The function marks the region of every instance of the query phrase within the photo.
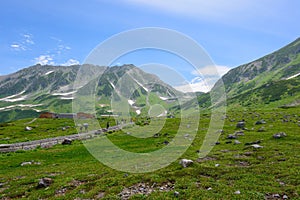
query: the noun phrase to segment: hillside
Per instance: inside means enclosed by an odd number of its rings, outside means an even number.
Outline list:
[[[112,114],[111,101],[111,97],[120,95],[126,99],[123,99],[130,108],[131,115],[142,115],[148,113],[149,106],[159,103],[167,108],[178,104],[177,97],[182,97],[185,95],[162,81],[155,75],[144,72],[133,65],[128,65],[108,67],[88,65],[64,66],[47,66],[35,65],[12,74],[0,77],[0,109],[1,113],[0,122],[8,121],[30,117],[37,117],[41,111],[45,111],[69,113],[72,112],[72,101],[76,95],[86,95],[90,89],[95,90],[96,104],[96,111],[98,115],[107,114]],[[80,71],[81,77],[76,76]],[[98,81],[95,85],[95,77]],[[160,114],[166,115],[169,113],[161,113]]]
[[[300,94],[299,82],[300,68],[300,37],[298,39],[286,46],[272,53],[254,61],[240,66],[231,70],[221,78],[224,83],[229,105],[232,104],[238,104],[242,106],[257,106],[273,103],[274,106],[279,106],[285,104],[291,104],[299,98]],[[220,81],[216,83],[213,89],[217,89],[219,87]]]

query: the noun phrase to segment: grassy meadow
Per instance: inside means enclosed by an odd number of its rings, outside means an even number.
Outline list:
[[[22,151],[0,154],[0,199],[128,199],[123,196],[124,190],[136,187],[143,184],[152,189],[150,193],[130,194],[130,199],[271,199],[278,194],[282,200],[284,194],[290,199],[300,199],[300,108],[279,109],[233,110],[228,110],[224,127],[219,142],[206,158],[198,158],[198,153],[209,125],[210,114],[201,114],[198,133],[190,148],[176,161],[172,163],[167,167],[153,172],[137,174],[118,171],[105,166],[93,157],[87,150],[81,141],[75,141],[70,145],[56,145],[48,149],[39,148],[29,151]],[[72,134],[76,132],[73,120],[39,119],[27,125],[34,127],[32,131],[24,131],[24,126],[33,119],[25,119],[0,125],[0,143],[9,143]],[[122,131],[111,132],[106,134],[113,143],[123,149],[134,152],[150,152],[164,147],[175,135],[181,119],[167,119],[164,126],[155,137],[143,138],[136,138]],[[246,124],[244,134],[233,140],[227,138],[227,136],[241,130],[235,127],[239,120],[244,120]],[[53,182],[48,188],[37,188],[38,180],[45,177],[53,178]],[[189,167],[184,168],[178,163],[181,158],[191,159],[195,162]],[[284,131],[288,136],[278,139],[273,139],[273,134]],[[264,148],[254,149],[245,143],[258,142]],[[22,162],[34,161],[33,164],[21,166]],[[266,123],[256,125],[255,123],[263,119]],[[66,131],[61,128],[67,126],[71,126]],[[162,189],[167,185],[170,189]],[[235,144],[237,139],[241,144]],[[100,122],[105,124],[105,119]]]

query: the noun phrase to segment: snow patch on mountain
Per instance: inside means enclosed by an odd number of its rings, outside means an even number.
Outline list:
[[[51,71],[49,71],[44,74],[45,76],[50,74],[54,72],[52,69]]]
[[[68,96],[73,94],[77,92],[76,90],[74,91],[62,93],[54,93],[51,95],[56,96]]]
[[[300,73],[298,73],[296,74],[291,76],[285,79],[288,80],[294,78],[300,75]]]
[[[0,99],[0,101],[10,102],[14,102],[21,101],[26,99],[27,95],[26,95],[19,97],[18,96],[22,95],[25,91],[24,89],[23,91],[17,94],[13,95],[3,98]],[[18,98],[15,98],[16,97]]]
[[[142,84],[132,77],[135,82],[147,92],[149,92],[148,88],[147,88],[144,86]]]
[[[7,110],[9,110],[20,107],[21,108],[27,108],[25,107],[31,108],[39,106],[41,106],[44,104],[15,104],[17,105],[12,105],[0,108],[0,111]]]

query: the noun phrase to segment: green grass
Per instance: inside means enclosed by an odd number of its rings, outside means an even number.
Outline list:
[[[0,123],[0,144],[5,144],[12,143],[23,142],[42,139],[60,136],[70,135],[78,133],[75,127],[74,120],[72,119],[50,119],[38,118],[33,121],[32,117],[27,119],[17,120],[18,121],[4,123]],[[101,127],[105,129],[107,120],[109,120],[111,126],[115,125],[115,121],[111,118],[99,118],[98,121]],[[28,131],[25,130],[26,125],[32,128],[32,130]],[[85,123],[84,119],[82,123]]]
[[[68,146],[58,145],[48,149],[38,149],[30,151],[0,154],[0,180],[3,184],[0,188],[0,199],[73,199],[77,198],[86,199],[95,199],[99,193],[104,192],[104,199],[119,199],[118,195],[123,189],[142,182],[144,183],[162,185],[169,182],[174,184],[174,190],[166,192],[154,192],[147,196],[135,195],[130,199],[263,199],[266,194],[286,194],[291,199],[300,199],[300,185],[300,122],[299,108],[288,109],[232,110],[228,111],[223,133],[219,139],[220,144],[215,146],[208,156],[210,159],[197,162],[198,155],[196,150],[199,150],[208,127],[210,115],[201,115],[199,131],[191,146],[181,158],[191,159],[195,161],[193,165],[187,168],[183,168],[178,164],[178,160],[167,167],[151,173],[135,174],[117,171],[102,164],[91,156],[79,140]],[[158,138],[137,139],[121,131],[107,134],[110,140],[123,149],[135,152],[144,152],[156,150],[164,146],[163,141],[172,139],[176,132],[177,127],[180,120],[176,119],[168,119]],[[242,144],[235,145],[231,143],[226,145],[226,136],[238,130],[235,126],[237,122],[243,118],[246,122],[245,135],[238,138]],[[55,181],[49,188],[36,189],[38,180],[43,177],[51,177]],[[260,140],[264,148],[256,150],[244,147],[246,142],[250,142]],[[273,139],[272,134],[283,131],[289,136],[281,139]],[[19,166],[23,162],[32,160],[42,163],[38,165]],[[268,123],[260,125],[255,125],[256,120],[263,119]],[[58,195],[58,190],[66,189],[64,195]],[[177,198],[173,195],[175,190],[181,194]],[[257,132],[263,125],[265,132]],[[238,190],[242,191],[239,195],[233,193]],[[220,164],[219,168],[214,166]],[[209,187],[213,188],[207,191]]]

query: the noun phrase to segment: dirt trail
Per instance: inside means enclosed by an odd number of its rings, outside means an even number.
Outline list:
[[[44,139],[31,141],[27,142],[23,142],[10,144],[0,144],[0,153],[10,152],[14,152],[18,150],[29,150],[34,149],[38,147],[47,148],[57,144],[61,144],[66,138],[73,140],[83,140],[90,139],[102,133],[104,133],[108,131],[114,131],[122,129],[122,127],[127,126],[125,125],[117,125],[119,126],[114,126],[110,127],[107,129],[94,130],[84,133],[62,136],[52,138],[48,138]]]

